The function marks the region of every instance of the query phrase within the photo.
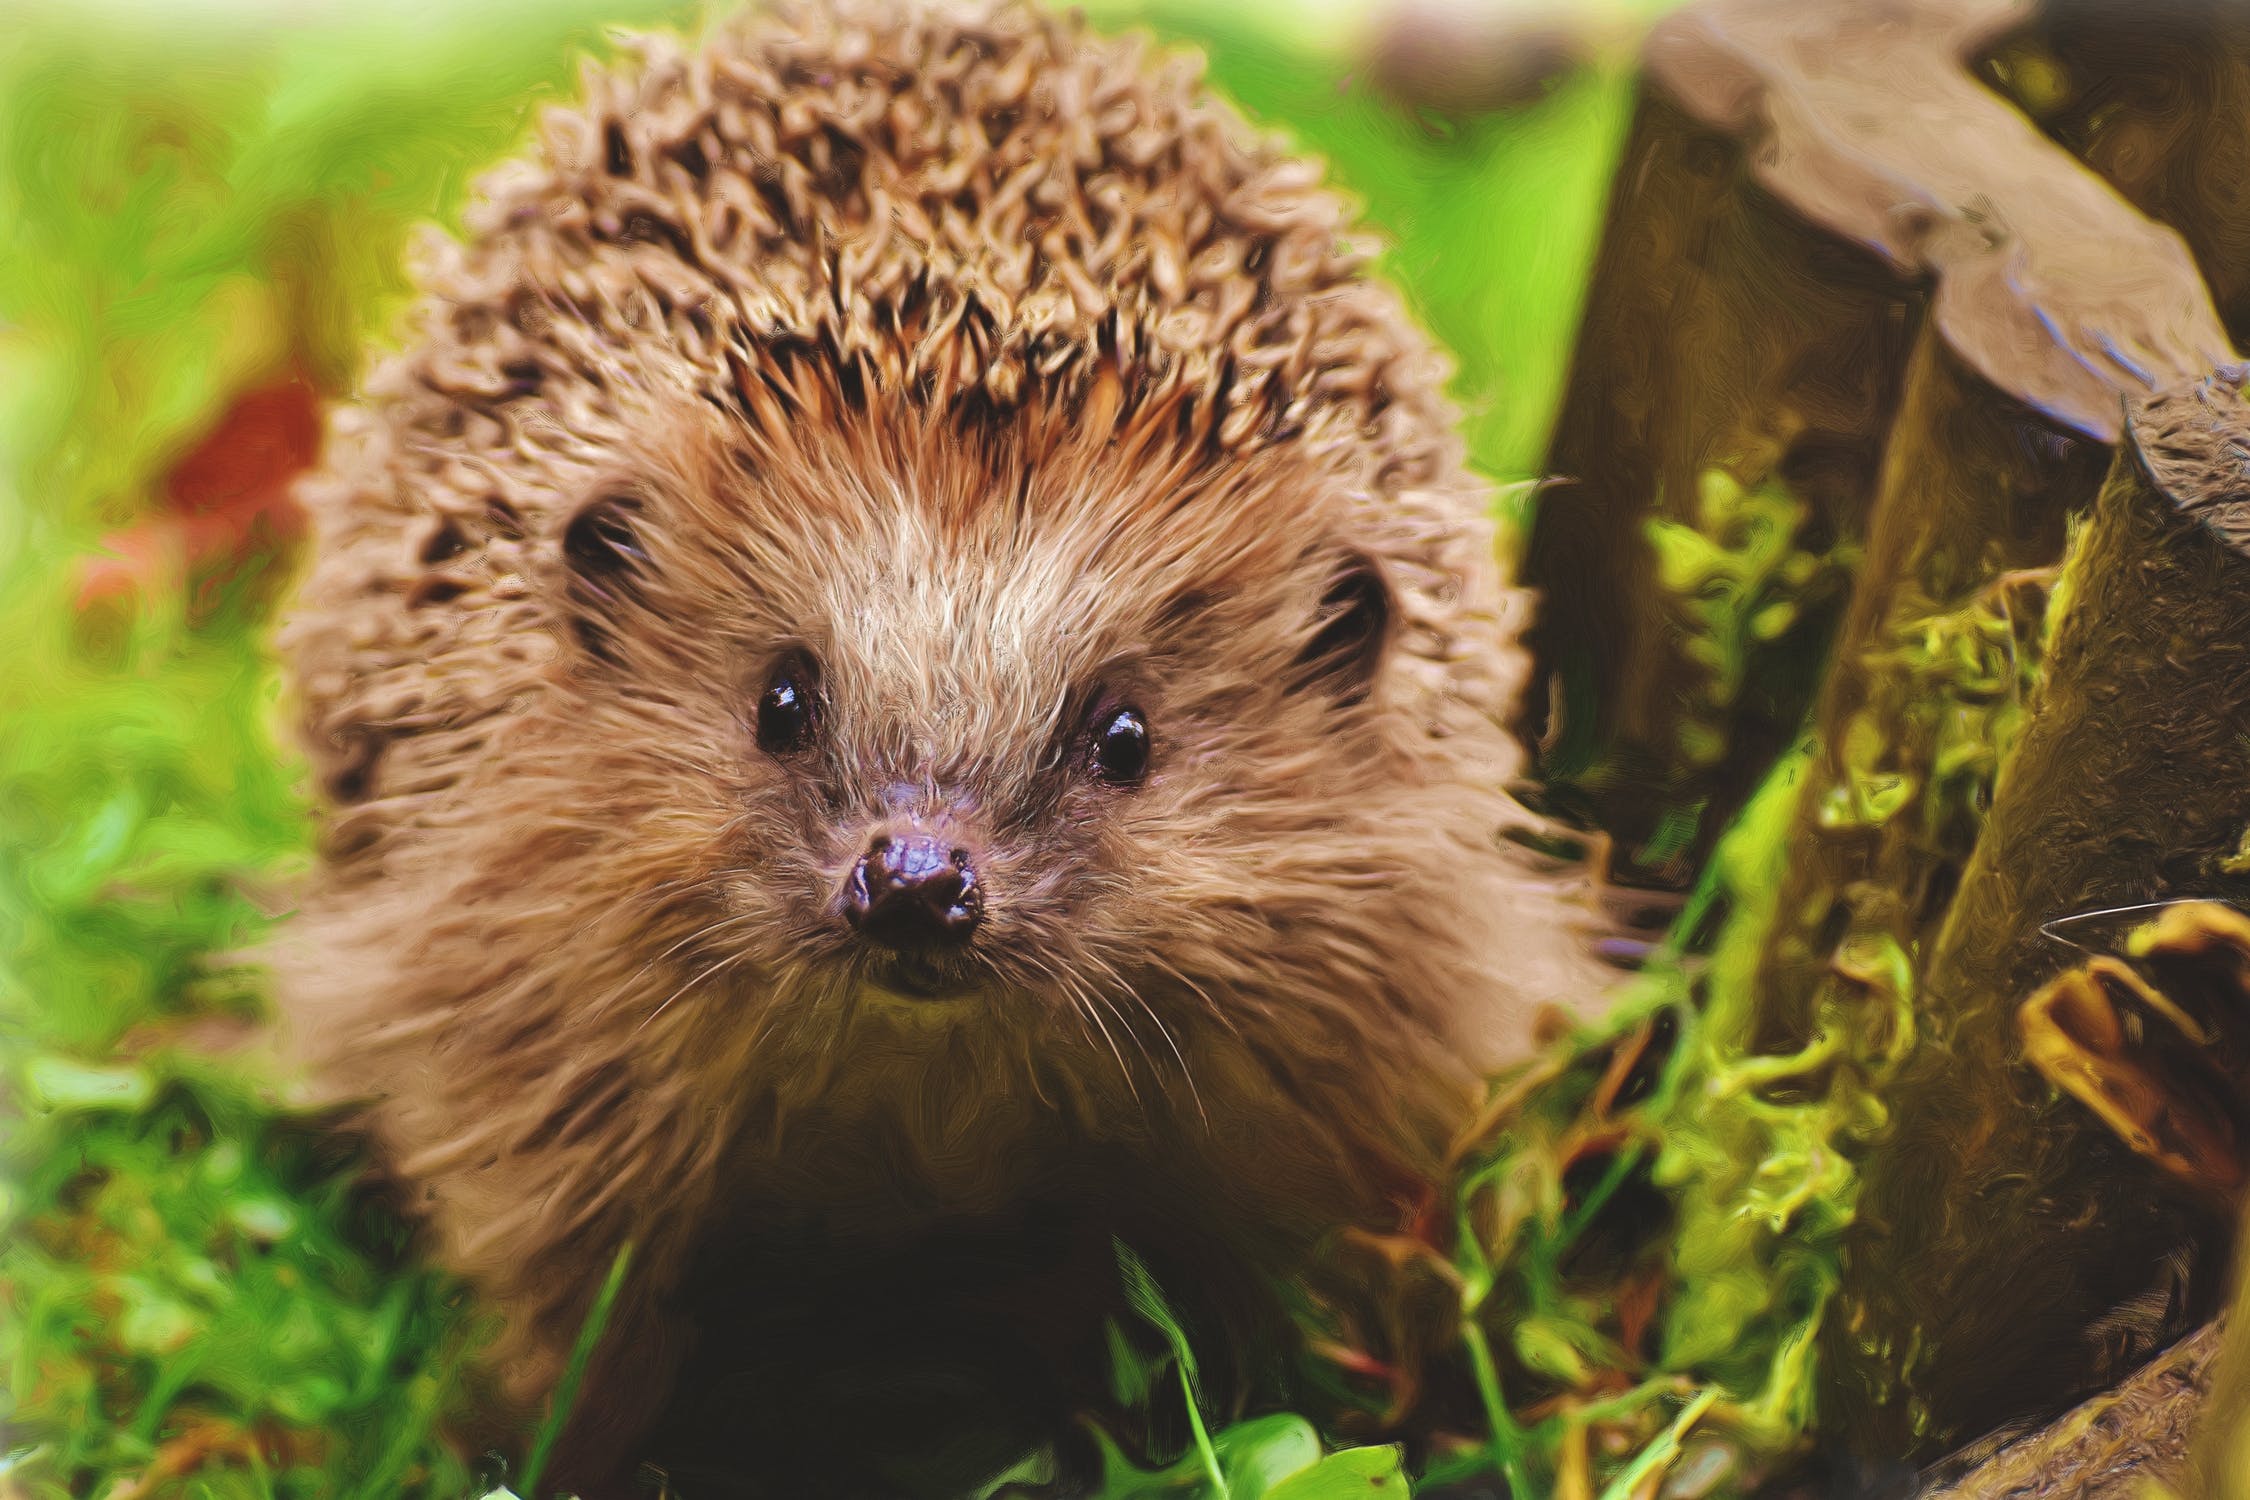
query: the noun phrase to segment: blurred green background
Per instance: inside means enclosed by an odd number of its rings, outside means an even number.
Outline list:
[[[403,307],[402,252],[415,225],[451,222],[474,175],[520,142],[538,105],[569,97],[579,58],[603,51],[605,25],[693,24],[698,10],[675,2],[422,3],[376,7],[17,5],[0,31],[0,1011],[6,1176],[0,1179],[0,1495],[461,1495],[473,1480],[432,1436],[461,1346],[447,1291],[408,1264],[394,1234],[347,1197],[331,1149],[276,1114],[254,1069],[172,1045],[215,1022],[258,1015],[257,975],[227,958],[285,905],[310,827],[265,640],[289,568],[289,519],[266,469],[303,450],[315,395],[350,389],[366,347]],[[1389,243],[1388,266],[1460,364],[1456,388],[1477,462],[1503,483],[1537,478],[1630,95],[1621,62],[1630,14],[1602,12],[1587,59],[1510,109],[1446,115],[1405,105],[1367,83],[1368,7],[1101,2],[1094,17],[1204,46],[1216,81],[1254,118],[1324,155]]]

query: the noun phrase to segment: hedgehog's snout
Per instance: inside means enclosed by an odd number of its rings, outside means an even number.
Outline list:
[[[845,922],[867,941],[898,954],[959,947],[971,937],[983,916],[983,892],[969,851],[918,831],[901,835],[878,834],[853,866],[845,882],[842,907]]]

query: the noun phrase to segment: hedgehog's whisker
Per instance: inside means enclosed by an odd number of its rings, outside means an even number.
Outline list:
[[[1057,1109],[1056,1101],[1049,1097],[1041,1078],[1035,1051],[1037,1035],[1036,1029],[1027,1027],[1018,1030],[1017,1037],[1020,1044],[1015,1059],[1022,1067],[1025,1080],[1039,1102],[1052,1113]]]
[[[1142,956],[1144,961],[1196,997],[1222,1025],[1239,1038],[1242,1033],[1232,1014],[1218,1003],[1205,988],[1162,957],[1152,954]]]
[[[1128,1016],[1109,995],[1104,992],[1100,987],[1088,984],[1087,991],[1119,1024],[1142,1057],[1153,1077],[1156,1072],[1156,1064],[1137,1028],[1131,1024]]]
[[[803,967],[801,963],[791,962],[773,974],[763,1015],[745,1045],[744,1050],[755,1057],[761,1042],[770,1034],[778,1020],[788,1011],[801,983]]]
[[[1210,1127],[1210,1117],[1188,1063],[1174,1033],[1150,1004],[1137,990],[1127,987],[1126,991],[1154,1024],[1179,1066],[1182,1079],[1189,1091],[1205,1129]]]
[[[653,968],[684,948],[735,926],[752,921],[757,913],[739,913],[707,924],[689,933],[639,967],[628,982],[628,986],[636,983]]]
[[[1182,1077],[1205,1127],[1209,1127],[1209,1114],[1175,1034],[1136,986],[1130,985],[1109,961],[1097,955],[1093,955],[1088,959],[1108,976],[1115,988],[1126,993],[1152,1022],[1178,1063]]]
[[[1112,1054],[1137,1108],[1146,1116],[1147,1107],[1138,1090],[1137,1082],[1112,1033],[1093,1003],[1096,997],[1075,977],[1058,973],[1057,978],[1061,980],[1075,1005],[1080,1006],[1098,1029]],[[1117,1017],[1122,1027],[1124,1023],[1122,1015]]]
[[[1042,958],[1034,963],[1035,969],[1046,984],[1060,990],[1080,1019],[1082,1032],[1089,1020],[1097,1028],[1116,1062],[1121,1076],[1138,1107],[1147,1112],[1131,1072],[1107,1025],[1095,1011],[1083,986],[1075,977]],[[1092,1034],[1088,1031],[1087,1040],[1091,1048]]]
[[[1077,1023],[1089,1051],[1093,1050],[1095,1043],[1094,1033],[1082,1008],[1078,1005],[1073,997],[1067,1011]],[[1042,969],[1038,974],[1038,978],[1051,981]]]
[[[748,949],[741,949],[720,959],[677,988],[635,1028],[635,1035],[652,1023],[683,995],[727,968],[742,961],[751,955]]]

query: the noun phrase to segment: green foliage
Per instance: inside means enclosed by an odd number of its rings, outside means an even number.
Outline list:
[[[1777,1056],[1751,1052],[1753,979],[1789,855],[1796,798],[1807,768],[1805,749],[1780,765],[1715,853],[1711,875],[1683,918],[1683,927],[1701,920],[1720,902],[1730,911],[1709,954],[1703,1008],[1654,1177],[1676,1194],[1681,1218],[1674,1244],[1676,1297],[1666,1311],[1663,1357],[1672,1367],[1718,1379],[1730,1398],[1721,1418],[1758,1454],[1787,1452],[1811,1423],[1811,1339],[1835,1282],[1835,1240],[1849,1219],[1853,1176],[1846,1141],[1879,1117],[1878,1078],[1839,1064],[1843,1039],[1826,1033],[1798,1052]]]
[[[1167,1467],[1139,1468],[1102,1430],[1093,1429],[1103,1457],[1102,1500],[1340,1500],[1372,1494],[1405,1496],[1410,1492],[1396,1448],[1358,1447],[1325,1454],[1319,1434],[1307,1420],[1291,1414],[1276,1414],[1235,1423],[1213,1435],[1207,1430],[1201,1409],[1195,1360],[1186,1335],[1149,1271],[1128,1247],[1118,1244],[1117,1257],[1130,1307],[1166,1340],[1193,1436],[1189,1452]]]
[[[1965,864],[2033,688],[2056,605],[2045,570],[2004,576],[1955,609],[1903,614],[1865,661],[1865,708],[1836,747],[1802,742],[1779,762],[1717,846],[1661,957],[1609,1021],[1579,1041],[1481,1147],[1461,1189],[1458,1259],[1465,1341],[1485,1403],[1488,1433],[1444,1470],[1499,1469],[1521,1493],[1582,1492],[1596,1478],[1616,1495],[1690,1460],[1717,1466],[1735,1494],[1802,1448],[1812,1430],[1815,1344],[1838,1280],[1837,1248],[1858,1202],[1858,1158],[1886,1120],[1885,1092],[1916,1037],[1916,956],[1944,909],[1920,898]],[[1790,541],[1799,522],[1787,497],[1748,495],[1728,481],[1706,487],[1705,528],[1658,528],[1664,582],[1696,629],[1692,643],[1723,690],[1760,633],[1753,624],[1820,573]],[[1818,892],[1817,913],[1838,902],[1846,918],[1806,996],[1807,1034],[1779,1048],[1761,1033],[1761,968],[1776,937],[1805,919],[1781,909],[1809,810],[1822,838],[1876,839],[1881,865],[1848,860],[1849,878],[1872,888]],[[1628,1347],[1617,1295],[1640,1272],[1578,1278],[1566,1266],[1606,1202],[1643,1165],[1668,1217],[1651,1250],[1661,1259],[1660,1332],[1653,1348]],[[1680,1036],[1659,1076],[1630,1108],[1612,1108],[1597,1085],[1653,1017],[1672,1017]],[[1573,1206],[1570,1170],[1595,1146],[1609,1167]],[[1567,1476],[1588,1428],[1608,1439]]]
[[[1460,1177],[1451,1254],[1459,1291],[1460,1339],[1486,1428],[1433,1468],[1436,1477],[1497,1470],[1517,1493],[1621,1496],[1678,1467],[1727,1475],[1743,1489],[1799,1450],[1811,1425],[1814,1339],[1836,1282],[1836,1248],[1856,1196],[1852,1154],[1882,1118],[1881,1092],[1912,1034],[1911,963],[1899,942],[1869,932],[1837,955],[1838,1020],[1792,1052],[1757,1051],[1757,973],[1791,857],[1815,748],[1802,742],[1780,760],[1716,847],[1662,954],[1616,1003],[1611,1016],[1500,1090],[1515,1095]],[[1807,545],[1808,508],[1775,480],[1749,486],[1718,469],[1701,475],[1691,522],[1648,521],[1660,584],[1689,660],[1699,665],[1667,774],[1679,785],[1741,748],[1730,740],[1751,691],[1818,652],[1807,620],[1843,596],[1858,561],[1856,547]],[[1993,724],[1956,715],[1960,752],[1949,763],[1972,775],[1997,764],[1966,753]],[[1692,840],[1705,809],[1684,799],[1665,825],[1677,846]],[[1663,1222],[1614,1223],[1625,1213]]]
[[[185,597],[156,589],[129,611],[76,612],[72,576],[99,529],[138,513],[173,455],[239,388],[288,364],[338,365],[395,303],[407,225],[456,201],[463,171],[518,137],[531,103],[566,80],[569,48],[593,39],[594,6],[509,6],[411,16],[346,11],[315,29],[182,14],[96,22],[82,11],[19,11],[0,47],[0,636],[0,1026],[5,1026],[5,1189],[0,1196],[0,1425],[14,1445],[5,1484],[26,1495],[130,1494],[193,1482],[204,1496],[462,1495],[469,1479],[434,1430],[470,1335],[444,1286],[404,1261],[395,1228],[346,1190],[348,1163],[277,1109],[254,1059],[223,1065],[170,1041],[193,1021],[257,1015],[256,978],[225,957],[252,939],[306,853],[309,829],[273,730],[276,698],[254,578],[192,619]]]
[[[1166,1468],[1140,1469],[1102,1434],[1104,1464],[1102,1500],[1355,1500],[1367,1496],[1408,1496],[1410,1490],[1397,1449],[1389,1447],[1354,1447],[1324,1454],[1319,1434],[1305,1418],[1280,1413],[1229,1425],[1209,1440],[1209,1452],[1192,1452]]]
[[[351,1494],[328,1479],[330,1456],[352,1455],[342,1473],[377,1484],[415,1471],[440,1481],[452,1463],[430,1440],[436,1403],[458,1353],[439,1286],[400,1262],[338,1184],[334,1155],[277,1121],[251,1070],[202,1061],[162,1040],[187,1015],[244,1015],[255,1003],[244,976],[219,959],[255,927],[254,893],[301,853],[305,828],[264,730],[267,701],[255,663],[223,635],[190,632],[174,612],[153,607],[110,641],[75,637],[66,595],[45,579],[20,588],[0,610],[12,646],[0,698],[0,916],[6,922],[7,1210],[0,1225],[0,1377],[10,1430],[42,1435],[45,1452],[16,1479],[29,1494],[83,1493],[196,1451],[214,1456],[213,1495]],[[284,1433],[327,1433],[328,1456]]]
[[[1681,617],[1684,655],[1706,673],[1695,687],[1696,710],[1681,720],[1679,753],[1687,767],[1715,765],[1729,750],[1724,724],[1767,648],[1784,639],[1802,621],[1808,599],[1835,592],[1855,561],[1851,551],[1815,552],[1800,544],[1808,508],[1775,479],[1748,487],[1722,469],[1700,475],[1693,524],[1651,518],[1645,528],[1656,557],[1658,583]]]
[[[1839,1035],[1783,1057],[1752,1053],[1751,977],[1780,883],[1809,750],[1801,746],[1775,772],[1719,846],[1705,879],[1676,925],[1676,949],[1644,974],[1605,1022],[1544,1063],[1461,1177],[1453,1239],[1462,1342],[1483,1406],[1484,1431],[1432,1467],[1432,1479],[1499,1471],[1516,1493],[1622,1497],[1687,1463],[1733,1477],[1720,1493],[1739,1493],[1799,1451],[1811,1425],[1813,1341],[1836,1280],[1835,1250],[1855,1197],[1849,1150],[1880,1113],[1879,1087],[1896,1055],[1862,1057]],[[1635,1194],[1642,1215],[1661,1202],[1661,1225],[1611,1222]],[[1622,1312],[1638,1295],[1650,1299],[1635,1323]]]
[[[55,533],[95,515],[126,520],[166,458],[234,389],[294,356],[343,374],[366,331],[386,318],[404,290],[402,255],[410,225],[454,211],[470,176],[518,140],[538,100],[557,96],[570,77],[570,54],[597,41],[599,23],[684,18],[683,0],[515,0],[337,9],[316,26],[279,25],[253,11],[207,7],[110,13],[52,4],[18,7],[0,49],[0,317],[6,329],[6,471],[37,503],[9,511],[10,530],[36,523],[46,557],[85,540]]]

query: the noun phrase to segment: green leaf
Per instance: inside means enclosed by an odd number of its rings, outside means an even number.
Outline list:
[[[1355,1448],[1323,1456],[1318,1432],[1302,1416],[1276,1413],[1230,1425],[1210,1438],[1219,1468],[1217,1477],[1206,1469],[1202,1453],[1192,1451],[1169,1465],[1153,1469],[1138,1468],[1098,1427],[1092,1433],[1103,1457],[1099,1500],[1336,1500],[1341,1497],[1409,1495],[1398,1451],[1387,1447]]]
[[[1358,1500],[1365,1496],[1403,1497],[1411,1494],[1398,1449],[1387,1447],[1361,1447],[1338,1451],[1272,1489],[1266,1500]]]
[[[626,1279],[634,1247],[630,1240],[621,1246],[581,1328],[564,1373],[552,1397],[550,1410],[523,1465],[522,1481],[525,1492],[536,1494],[537,1481],[573,1410],[580,1385]]]
[[[1321,1442],[1312,1424],[1294,1414],[1276,1414],[1231,1425],[1214,1436],[1213,1444],[1228,1491],[1234,1500],[1266,1500],[1280,1483],[1321,1461]]]
[[[26,1098],[35,1109],[65,1113],[135,1113],[149,1106],[155,1095],[155,1081],[144,1069],[131,1065],[95,1066],[50,1054],[32,1058],[22,1069]]]
[[[1196,1368],[1186,1335],[1147,1268],[1130,1248],[1120,1240],[1113,1242],[1129,1302],[1139,1314],[1163,1334],[1178,1360],[1183,1394],[1198,1456],[1219,1500],[1232,1500],[1201,1413]]]
[[[1533,1315],[1520,1320],[1513,1331],[1512,1341],[1516,1354],[1528,1369],[1572,1387],[1584,1385],[1592,1374],[1588,1361],[1577,1345],[1573,1329],[1558,1319],[1542,1315]]]

